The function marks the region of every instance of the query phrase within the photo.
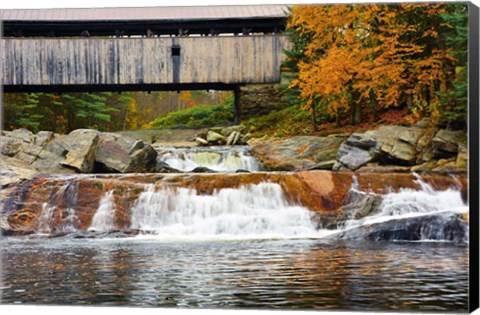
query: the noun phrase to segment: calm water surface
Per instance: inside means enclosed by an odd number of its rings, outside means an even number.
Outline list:
[[[468,300],[468,246],[448,243],[362,243],[326,242],[319,240],[289,240],[164,243],[149,239],[107,239],[83,240],[61,239],[35,240],[8,238],[1,240],[0,248],[2,263],[1,285],[2,303],[40,304],[115,305],[173,307],[323,309],[466,311]]]

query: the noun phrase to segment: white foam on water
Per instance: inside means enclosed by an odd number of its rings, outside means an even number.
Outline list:
[[[36,233],[40,235],[45,234],[49,234],[53,232],[53,226],[55,211],[57,211],[57,204],[59,199],[64,199],[67,204],[66,213],[66,224],[57,228],[57,230],[69,233],[77,230],[75,226],[78,219],[75,212],[75,208],[77,200],[77,186],[76,182],[71,180],[73,177],[67,179],[63,185],[57,191],[50,195],[49,201],[42,204],[42,210],[39,217]]]
[[[339,232],[348,230],[363,226],[386,222],[393,220],[405,219],[436,215],[445,218],[445,223],[447,223],[451,214],[468,214],[469,209],[468,205],[463,200],[461,194],[461,185],[457,184],[453,187],[446,190],[440,191],[435,190],[431,185],[421,179],[421,177],[415,174],[417,182],[421,189],[417,190],[408,188],[401,189],[397,192],[391,192],[383,196],[380,206],[380,210],[377,214],[356,220],[348,220]],[[434,229],[435,227],[426,225],[423,229]],[[422,236],[422,240],[431,241],[427,236]],[[354,184],[351,189],[359,189]]]
[[[115,205],[113,195],[113,189],[104,195],[99,202],[99,206],[95,213],[94,217],[93,217],[91,225],[88,230],[90,231],[103,232],[107,232],[115,228]]]
[[[436,191],[432,186],[418,178],[419,190],[411,189],[404,189],[384,195],[377,214],[356,220],[349,220],[342,227],[335,230],[316,229],[312,219],[313,212],[302,206],[288,202],[279,184],[264,182],[257,185],[250,185],[237,188],[227,188],[216,191],[211,195],[201,195],[194,189],[181,188],[156,190],[153,185],[149,185],[140,195],[132,211],[132,228],[141,230],[141,235],[137,238],[171,241],[230,240],[304,238],[321,238],[361,226],[390,221],[432,215],[448,216],[453,213],[468,213],[468,206],[463,202],[459,188],[451,188],[444,191]],[[359,190],[358,184],[354,177],[351,191],[364,196],[368,194]]]
[[[217,190],[210,194],[204,194],[190,188],[180,188],[156,187],[152,184],[146,185],[144,191],[140,193],[131,210],[131,229],[138,229],[141,234],[133,238],[158,241],[250,240],[255,239],[284,239],[321,238],[359,227],[396,220],[435,215],[437,219],[426,222],[422,229],[425,233],[424,241],[428,241],[432,238],[441,238],[443,223],[448,224],[453,219],[452,214],[468,214],[468,205],[463,201],[459,183],[446,190],[438,191],[417,176],[418,189],[405,188],[395,192],[393,191],[382,196],[375,214],[358,219],[347,220],[336,229],[318,229],[316,221],[320,213],[315,213],[303,206],[287,199],[279,184],[268,182],[247,185],[236,188],[225,188]],[[112,190],[102,197],[88,231],[105,232],[115,230],[115,205]],[[59,229],[68,232],[75,231],[75,212],[76,186],[66,183],[57,194],[71,198],[65,225]],[[55,198],[44,204],[39,220],[38,233],[49,233],[55,206]],[[357,180],[354,176],[347,202],[359,207],[365,206],[365,200],[372,193],[361,191]]]
[[[42,211],[39,218],[39,221],[37,229],[37,234],[50,234],[52,230],[51,227],[51,222],[53,219],[54,212],[56,208],[55,204],[54,206],[50,205],[46,202],[42,204]]]
[[[237,188],[227,188],[216,191],[211,195],[198,194],[195,189],[180,188],[174,189],[155,190],[154,186],[150,185],[139,197],[136,204],[132,210],[132,221],[131,228],[152,234],[159,238],[168,239],[248,239],[271,238],[303,238],[318,237],[318,233],[311,219],[312,213],[307,208],[291,204],[287,201],[280,185],[273,183],[261,183],[256,185],[250,185]]]
[[[157,150],[159,160],[178,170],[185,172],[191,171],[197,167],[206,167],[212,170],[222,172],[233,172],[240,169],[250,171],[252,172],[261,170],[258,162],[254,157],[250,155],[248,150],[243,147],[225,147],[185,148],[170,148],[166,147]]]

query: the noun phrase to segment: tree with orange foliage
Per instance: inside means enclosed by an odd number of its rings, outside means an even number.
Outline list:
[[[385,108],[426,103],[428,107],[438,101],[437,92],[447,91],[449,70],[454,59],[447,53],[442,36],[447,26],[443,24],[441,15],[446,11],[444,4],[354,4],[350,5],[293,6],[287,28],[291,35],[309,39],[301,48],[302,56],[298,57],[297,68],[298,74],[289,87],[299,89],[299,96],[304,102],[304,110],[310,110],[314,115],[316,107],[340,122],[340,118],[346,113],[350,113],[350,124],[359,124],[362,120],[362,113],[367,106],[374,111]]]
[[[192,108],[198,105],[197,104],[195,101],[192,96],[192,92],[187,90],[188,91],[181,91],[180,93],[179,100],[184,104],[184,108]]]

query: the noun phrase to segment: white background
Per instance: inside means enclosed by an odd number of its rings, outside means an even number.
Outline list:
[[[101,7],[135,7],[158,6],[184,6],[207,5],[221,5],[274,4],[300,4],[323,3],[342,3],[367,2],[359,0],[309,0],[311,1],[293,0],[288,1],[280,0],[236,0],[232,1],[200,0],[195,1],[187,0],[164,1],[158,0],[80,0],[75,1],[57,0],[0,0],[0,9],[28,9],[51,8],[78,8]],[[0,308],[0,313],[6,315],[35,314],[42,314],[47,313],[52,315],[57,314],[66,315],[87,314],[100,314],[104,315],[112,313],[116,315],[125,315],[134,313],[139,315],[144,314],[161,314],[218,315],[224,314],[231,315],[291,315],[328,314],[332,315],[349,314],[367,314],[369,313],[357,312],[353,313],[347,312],[275,311],[215,310],[195,310],[173,309],[144,309],[123,307],[119,308],[91,307],[62,307],[30,306],[2,306]],[[407,1],[383,0],[369,0],[368,2],[405,2]],[[480,6],[480,0],[471,0],[478,6]],[[394,313],[371,313],[374,314],[386,314],[391,315]],[[417,0],[416,2],[429,2],[431,1]],[[474,313],[479,315],[480,311]]]

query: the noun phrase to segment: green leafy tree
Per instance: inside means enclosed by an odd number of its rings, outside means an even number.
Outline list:
[[[306,48],[311,41],[311,37],[313,36],[313,32],[309,31],[302,25],[298,25],[298,27],[287,27],[284,34],[287,35],[291,43],[291,48],[283,51],[286,57],[282,64],[283,69],[282,74],[282,82],[279,86],[285,90],[282,99],[290,105],[300,107],[305,106],[305,102],[301,97],[300,89],[295,85],[291,85],[291,81],[298,80],[299,70],[299,63],[306,60],[305,51]],[[316,106],[317,102],[313,102],[310,106],[310,111],[313,125],[316,129],[317,121]],[[292,17],[292,9],[289,8],[290,24]]]
[[[463,4],[449,4],[446,13],[441,15],[442,19],[448,26],[448,31],[446,32],[445,41],[447,51],[455,58],[453,65],[450,70],[450,77],[448,91],[438,93],[443,116],[451,127],[455,129],[466,128],[467,117],[468,85],[467,57],[468,51],[468,12],[467,5]]]
[[[10,128],[8,127],[14,126],[17,128],[26,128],[35,131],[39,131],[39,129],[43,115],[39,111],[39,94],[33,93],[32,94],[14,95],[10,97],[6,97],[7,105],[4,109],[5,120],[4,121],[5,127]]]

